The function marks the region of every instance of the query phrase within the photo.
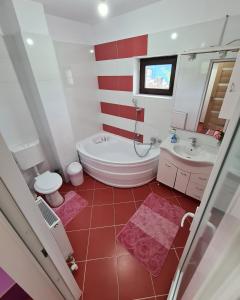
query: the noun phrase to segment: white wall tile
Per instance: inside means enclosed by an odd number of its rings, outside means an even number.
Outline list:
[[[98,90],[97,93],[97,97],[99,102],[101,101],[111,103],[126,105],[133,106],[132,100],[133,98],[133,93],[131,92],[120,91],[102,90]]]
[[[103,124],[105,124],[119,128],[133,132],[134,132],[135,121],[133,120],[128,119],[124,118],[101,113],[100,116],[100,122]],[[143,134],[143,130],[144,126],[142,122],[138,122],[137,131],[139,133]]]
[[[96,61],[96,65],[97,75],[107,76],[128,75],[133,75],[133,71],[134,59],[132,58],[127,58],[123,59],[106,60],[102,61]]]
[[[31,67],[37,80],[43,81],[59,79],[60,75],[58,65],[54,48],[50,37],[45,35],[29,33],[22,33],[22,37],[24,41],[26,50],[28,55],[28,59],[30,60]],[[27,40],[28,38],[32,39],[35,45],[28,45]]]
[[[148,39],[148,56],[155,56],[162,55],[177,54],[187,50],[217,45],[223,24],[223,19],[219,20],[197,24],[185,27],[175,28],[166,31],[162,31],[157,33],[149,34]],[[177,39],[173,40],[171,38],[171,34],[175,31],[178,35]]]
[[[100,106],[97,100],[97,82],[95,69],[94,56],[88,51],[92,48],[88,45],[84,45],[62,42],[54,42],[54,45],[56,52],[65,93],[67,105],[74,134],[74,137],[76,142],[100,131],[101,125],[97,117],[100,112]],[[73,85],[69,85],[66,79],[66,70],[70,70],[72,74],[74,83]]]
[[[9,148],[10,148],[16,145],[27,143],[31,142],[37,139],[38,137],[34,124],[20,87],[16,84],[0,83],[0,129],[3,136]]]

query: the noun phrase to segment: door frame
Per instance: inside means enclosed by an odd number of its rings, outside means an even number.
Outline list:
[[[0,173],[1,187],[5,187],[0,189],[0,210],[10,224],[14,229],[27,248],[32,254],[44,272],[52,282],[60,295],[62,295],[63,299],[75,300],[79,299],[81,295],[81,291],[70,270],[62,254],[47,225],[35,203],[35,200],[26,183],[17,165],[2,136],[0,134],[0,166],[1,164]],[[36,295],[35,295],[34,299],[38,300],[43,299]],[[44,248],[44,254],[42,251]]]
[[[207,221],[207,216],[204,217],[204,213],[207,207],[214,187],[218,177],[219,173],[224,162],[229,149],[231,145],[232,138],[234,134],[239,121],[240,115],[240,94],[239,99],[235,108],[234,114],[232,118],[229,122],[228,127],[226,131],[224,139],[218,153],[217,161],[214,165],[208,182],[203,195],[200,206],[197,209],[192,223],[190,227],[190,233],[187,241],[182,255],[179,262],[176,273],[175,273],[169,293],[168,300],[172,300],[176,299],[178,289],[180,285],[182,276],[182,271],[183,267],[186,262],[187,258],[191,256],[195,243],[200,235],[198,231],[201,222]]]
[[[201,116],[205,101],[209,84],[209,83],[211,76],[214,63],[231,62],[236,62],[237,58],[237,55],[236,58],[232,57],[233,58],[221,58],[217,59],[217,58],[210,59],[210,62],[207,74],[206,81],[204,86],[203,95],[202,93],[202,98],[199,111],[198,118],[199,121],[196,123],[195,130],[197,133],[197,127],[200,120]],[[227,122],[229,120],[226,120],[226,124]]]

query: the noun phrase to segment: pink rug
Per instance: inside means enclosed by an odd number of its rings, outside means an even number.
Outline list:
[[[172,204],[163,198],[151,192],[129,221],[123,228],[118,235],[117,238],[122,245],[138,260],[145,266],[147,270],[155,276],[158,276],[164,263],[169,251],[178,232],[180,225],[181,219],[185,212],[182,208]]]
[[[75,218],[78,213],[88,205],[88,202],[74,191],[70,191],[65,195],[65,199],[64,203],[60,206],[56,208],[54,208],[55,213],[58,215],[62,222],[65,227],[71,220]]]

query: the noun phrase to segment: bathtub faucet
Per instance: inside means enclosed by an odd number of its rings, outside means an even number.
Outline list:
[[[159,138],[153,137],[150,138],[150,142],[153,146],[154,145],[158,143],[159,144],[163,141]]]

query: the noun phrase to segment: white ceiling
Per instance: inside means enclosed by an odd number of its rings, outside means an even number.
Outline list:
[[[48,14],[66,18],[86,23],[93,24],[103,21],[103,20],[98,14],[97,10],[97,6],[100,0],[34,0],[40,2],[44,5],[45,11]],[[157,2],[162,0],[106,0],[109,6],[109,16],[107,17],[112,17],[120,15],[137,9],[144,6]]]

